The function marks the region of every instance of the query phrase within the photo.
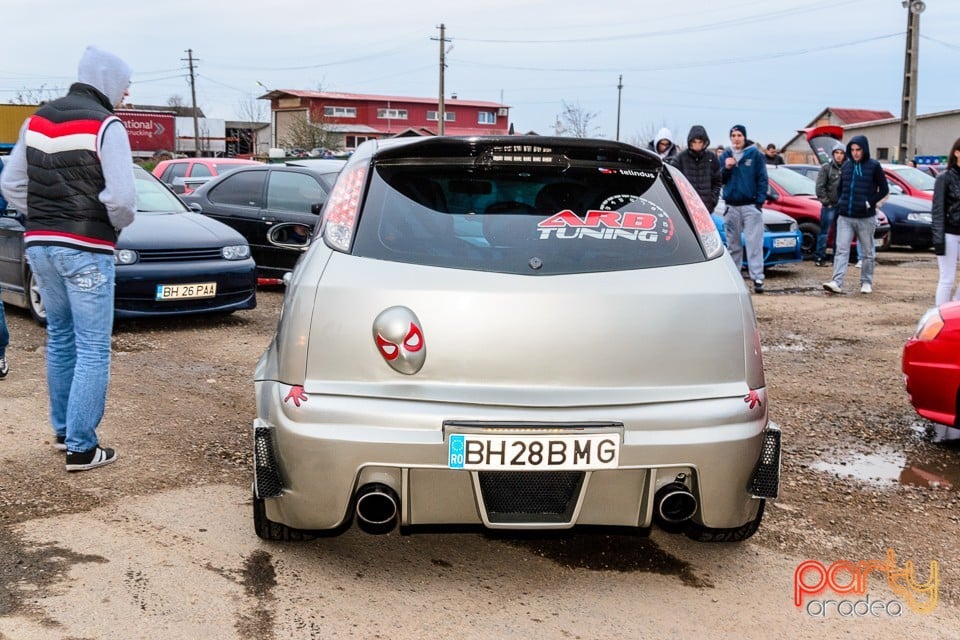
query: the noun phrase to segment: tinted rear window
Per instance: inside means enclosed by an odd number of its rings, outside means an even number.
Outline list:
[[[435,266],[534,275],[582,273],[655,267],[703,261],[705,256],[690,226],[665,187],[657,169],[640,169],[630,165],[586,163],[547,166],[510,164],[479,167],[468,159],[439,162],[434,159],[420,163],[414,160],[390,161],[374,164],[370,185],[361,213],[353,253],[360,256]]]

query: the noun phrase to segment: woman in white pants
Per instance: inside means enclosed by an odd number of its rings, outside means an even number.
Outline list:
[[[936,177],[932,210],[932,236],[939,269],[939,276],[935,301],[937,306],[952,300],[960,300],[960,288],[955,289],[954,285],[960,252],[960,166],[960,137],[952,146],[948,161],[948,169]]]

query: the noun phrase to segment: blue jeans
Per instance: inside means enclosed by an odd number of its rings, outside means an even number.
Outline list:
[[[816,259],[821,261],[825,260],[827,244],[830,230],[834,223],[836,216],[836,208],[823,206],[821,209],[819,232],[816,240],[816,244],[814,254]],[[833,253],[836,255],[836,248]]]
[[[833,281],[842,287],[849,260],[853,238],[857,238],[857,248],[862,266],[860,272],[860,283],[873,285],[873,278],[875,262],[874,235],[877,225],[877,217],[854,218],[845,216],[838,216],[836,238]]]
[[[26,252],[31,269],[36,278],[47,315],[47,379],[51,422],[57,436],[65,436],[67,450],[73,452],[87,451],[98,445],[96,431],[104,412],[109,375],[113,318],[115,269],[112,255],[54,246],[30,246]]]

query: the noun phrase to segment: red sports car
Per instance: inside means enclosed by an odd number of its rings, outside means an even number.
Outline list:
[[[902,370],[905,376],[905,385],[912,404],[919,415],[932,421],[952,427],[957,426],[958,403],[960,388],[960,302],[952,302],[927,310],[918,324],[916,332],[905,344],[902,359]]]

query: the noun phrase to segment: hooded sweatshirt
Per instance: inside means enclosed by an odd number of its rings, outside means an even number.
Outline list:
[[[720,165],[715,153],[709,149],[710,140],[704,127],[695,124],[690,130],[687,137],[687,148],[668,161],[682,172],[700,196],[709,211],[714,211],[718,203],[722,182],[721,183]],[[698,152],[689,147],[693,139],[699,139],[705,142],[704,148]]]
[[[667,128],[665,127],[660,129],[655,137],[649,144],[649,148],[659,155],[663,159],[671,158],[677,155],[679,150],[672,140],[672,132]],[[658,150],[658,143],[663,140],[666,140],[669,144],[666,149],[662,154]]]
[[[849,141],[846,150],[847,158],[841,168],[837,214],[841,216],[863,218],[876,216],[876,204],[890,192],[885,175],[880,163],[870,157],[869,143],[864,135],[856,135]],[[855,162],[850,149],[854,143],[864,151],[860,162]]]
[[[71,86],[67,95],[43,106],[25,122],[0,180],[1,191],[15,208],[28,214],[23,244],[67,246],[100,253],[113,253],[118,230],[133,222],[136,205],[136,193],[129,140],[123,124],[112,112],[122,99],[130,82],[131,68],[115,55],[89,46],[81,58],[78,69],[78,81]]]
[[[751,204],[761,207],[766,202],[768,187],[768,176],[765,162],[763,155],[752,141],[745,140],[743,149],[737,150],[732,147],[726,149],[719,160],[723,185],[723,198],[727,205],[734,206],[741,206]],[[732,169],[725,168],[726,160],[732,156],[737,162]]]

